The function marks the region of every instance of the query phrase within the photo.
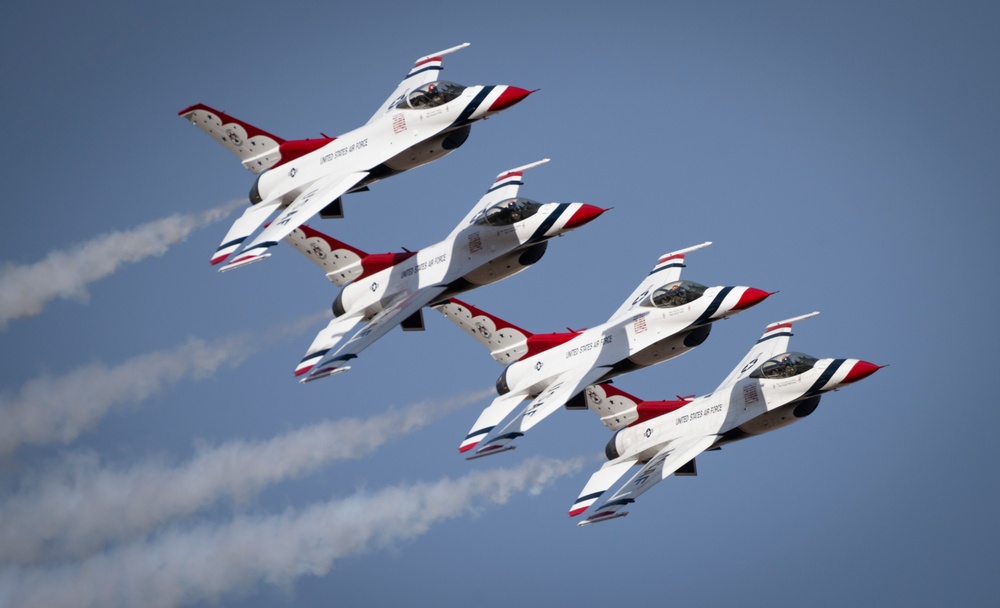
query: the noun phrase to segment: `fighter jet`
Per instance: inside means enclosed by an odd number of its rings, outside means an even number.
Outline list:
[[[434,307],[490,350],[495,360],[508,365],[496,383],[498,396],[482,413],[460,445],[460,453],[474,449],[492,432],[491,436],[469,459],[513,449],[511,442],[565,404],[568,409],[585,409],[581,394],[587,386],[605,381],[624,373],[674,358],[701,344],[709,335],[712,323],[755,305],[772,294],[752,287],[709,287],[680,278],[685,255],[712,244],[708,242],[661,256],[651,272],[607,321],[588,330],[548,334],[533,334],[455,298]],[[500,431],[494,430],[526,398],[532,401]]]
[[[268,249],[318,213],[322,217],[342,217],[342,195],[367,189],[369,184],[438,159],[462,145],[468,136],[473,122],[493,115],[523,100],[531,91],[511,86],[465,86],[439,79],[443,56],[470,46],[468,42],[418,59],[413,68],[364,126],[337,137],[287,141],[201,103],[187,108],[178,113],[239,157],[243,165],[257,176],[249,195],[251,206],[236,220],[211,259],[213,265],[229,259],[222,272],[269,257]],[[243,243],[278,211],[277,217],[247,245]]]
[[[816,409],[822,394],[865,378],[881,367],[859,359],[818,359],[802,353],[787,351],[793,323],[815,316],[818,312],[808,314],[768,325],[763,335],[716,390],[700,398],[682,397],[675,401],[643,401],[610,385],[594,386],[587,390],[586,403],[615,434],[606,447],[607,463],[592,476],[569,511],[570,517],[582,514],[624,475],[639,466],[638,471],[599,505],[579,525],[595,523],[627,515],[622,509],[668,475],[696,475],[695,457],[703,451],[783,427],[809,415]]]
[[[294,371],[303,383],[350,369],[346,364],[395,325],[402,325],[405,330],[423,330],[422,307],[443,301],[453,295],[512,276],[538,261],[545,252],[549,239],[566,233],[598,217],[605,209],[582,203],[541,203],[518,196],[524,171],[547,162],[543,160],[501,173],[478,203],[444,240],[421,250],[370,255],[303,225],[284,239],[325,271],[328,279],[343,288],[333,303],[334,319],[319,333]]]

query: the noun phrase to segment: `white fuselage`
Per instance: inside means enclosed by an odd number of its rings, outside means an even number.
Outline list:
[[[689,303],[673,308],[659,308],[652,306],[633,307],[627,313],[583,332],[563,344],[510,364],[505,370],[498,384],[498,389],[504,387],[510,391],[527,391],[530,396],[535,396],[548,387],[552,380],[570,368],[583,365],[590,367],[610,367],[608,373],[596,382],[602,382],[633,369],[653,365],[680,355],[701,343],[707,337],[711,322],[737,312],[734,308],[746,288],[740,287],[713,287],[707,289],[703,296]]]
[[[808,415],[816,408],[820,393],[838,388],[858,360],[850,359],[820,359],[812,369],[790,378],[773,379],[746,377],[729,386],[693,400],[679,409],[617,431],[609,446],[609,456],[613,447],[617,456],[632,458],[642,462],[652,457],[668,442],[687,436],[719,436],[716,446],[780,428]]]
[[[442,143],[447,133],[485,116],[491,102],[502,93],[502,86],[469,86],[456,98],[439,106],[427,109],[395,108],[376,120],[337,137],[324,146],[261,174],[255,186],[255,193],[264,201],[280,199],[282,204],[288,204],[317,180],[334,173],[342,175],[371,170],[385,164],[385,170],[372,175],[356,187],[362,187],[386,176],[416,167],[436,159],[452,150]]]
[[[495,282],[525,269],[540,257],[547,239],[567,231],[567,223],[582,203],[547,203],[534,215],[522,221],[506,226],[471,224],[458,228],[445,240],[425,248],[403,261],[345,286],[338,299],[347,315],[364,310],[364,317],[372,317],[400,293],[410,293],[441,284],[450,288],[441,295],[443,299],[475,287]]]

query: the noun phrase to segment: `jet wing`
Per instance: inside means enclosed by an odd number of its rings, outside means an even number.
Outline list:
[[[270,255],[267,250],[276,244],[330,203],[350,190],[367,176],[369,172],[357,172],[346,175],[336,175],[318,179],[293,200],[291,204],[249,244],[236,254],[232,258],[220,271],[225,271],[264,259]],[[256,206],[273,205],[275,201],[264,201]],[[254,216],[263,223],[267,217]]]
[[[584,525],[604,521],[626,515],[621,510],[654,485],[679,469],[717,441],[717,435],[682,438],[669,442],[634,475],[609,498],[595,508],[593,514],[577,525]],[[621,478],[637,461],[633,458],[608,462],[592,476],[569,512],[572,517],[583,512],[601,496],[607,489]]]
[[[660,257],[654,267],[647,276],[624,302],[611,318],[624,314],[640,304],[654,289],[668,283],[679,280],[684,263],[685,254],[709,246],[712,242],[706,242],[701,244],[665,254]]]
[[[470,43],[463,44],[419,58],[407,75],[388,98],[368,121],[369,124],[382,116],[398,103],[407,92],[428,83],[439,79],[439,73],[442,69],[442,57],[467,47]]]
[[[301,377],[300,382],[309,382],[349,369],[344,364],[352,359],[386,333],[441,295],[447,286],[434,286],[419,290],[399,298],[367,321],[358,316],[333,319],[324,330],[319,333],[295,371],[296,375]]]
[[[520,188],[523,184],[522,177],[524,171],[547,163],[551,160],[547,158],[529,164],[514,168],[499,174],[487,192],[478,202],[464,219],[453,231],[453,235],[464,229],[489,207],[504,200],[516,197]]]
[[[556,411],[575,395],[604,376],[611,368],[607,366],[582,368],[578,366],[561,374],[516,417],[478,449],[474,457],[482,456],[512,449],[516,446],[507,445]]]
[[[764,333],[740,362],[719,386],[719,388],[730,386],[755,370],[761,364],[775,356],[788,351],[788,345],[792,334],[791,330],[794,323],[816,316],[820,313],[816,311],[808,314],[777,322],[768,325]]]

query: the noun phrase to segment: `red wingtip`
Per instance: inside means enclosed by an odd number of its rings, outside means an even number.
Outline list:
[[[744,292],[737,304],[733,308],[733,310],[743,310],[759,303],[771,295],[777,292],[768,292],[755,288],[749,287]]]
[[[533,92],[522,88],[511,86],[506,86],[504,90],[496,100],[491,105],[488,110],[490,112],[495,112],[503,110],[517,104]]]
[[[572,517],[578,516],[587,510],[587,507],[584,507],[575,509],[569,511],[569,516]]]
[[[464,453],[474,448],[478,445],[478,441],[474,443],[462,446],[459,447],[459,451],[460,453]]]
[[[871,375],[883,367],[860,359],[851,369],[841,384],[846,384],[858,381]]]

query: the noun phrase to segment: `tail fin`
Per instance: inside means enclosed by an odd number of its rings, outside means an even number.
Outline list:
[[[584,392],[587,406],[601,418],[602,423],[613,431],[640,423],[678,409],[689,403],[694,396],[680,397],[676,400],[652,401],[645,401],[640,398],[625,392],[608,383],[589,386]]]
[[[364,271],[362,261],[368,254],[305,225],[302,225],[283,239],[325,272],[328,279],[339,286],[346,285],[361,275]]]
[[[180,111],[179,115],[185,118],[240,158],[244,167],[256,174],[309,153],[325,145],[334,139],[326,136],[316,139],[294,140],[287,141],[279,137],[203,104],[197,104]]]

